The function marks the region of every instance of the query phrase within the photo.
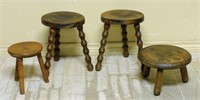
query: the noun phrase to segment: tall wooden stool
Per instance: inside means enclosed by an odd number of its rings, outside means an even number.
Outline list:
[[[43,77],[45,82],[47,83],[49,82],[48,78],[48,74],[43,62],[41,54],[42,46],[40,43],[34,42],[19,42],[21,43],[17,43],[12,45],[8,48],[8,52],[11,56],[16,57],[16,64],[15,77],[15,81],[19,81],[20,90],[20,94],[24,94],[25,93],[24,86],[25,88],[24,83],[23,66],[23,58],[34,57],[32,56],[37,56],[39,62]]]
[[[141,12],[130,10],[109,10],[111,11],[107,11],[101,14],[101,21],[104,22],[104,30],[102,34],[101,46],[100,46],[99,50],[99,54],[97,58],[96,70],[99,71],[101,70],[102,66],[101,64],[103,60],[103,55],[105,51],[105,47],[107,40],[106,40],[107,38],[110,25],[110,24],[114,24],[121,25],[122,33],[123,39],[122,37],[123,46],[124,52],[123,50],[123,55],[124,57],[128,57],[129,56],[128,47],[128,43],[127,45],[128,40],[127,37],[127,33],[126,29],[127,25],[132,24],[134,25],[135,33],[135,35],[137,39],[137,44],[139,48],[138,50],[141,50],[142,48],[143,42],[142,44],[140,29],[140,23],[144,20],[144,16]]]
[[[159,95],[161,91],[161,87],[163,78],[163,70],[167,69],[165,70],[180,68],[181,76],[182,76],[182,80],[184,83],[188,81],[188,75],[186,65],[190,63],[191,61],[191,54],[184,49],[176,46],[166,45],[154,45],[147,47],[141,50],[138,54],[138,58],[143,65],[144,63],[144,67],[145,65],[142,75],[143,73],[143,77],[148,77],[150,72],[150,68],[157,68],[157,74],[154,89],[154,95],[158,96]]]
[[[57,61],[58,61],[60,57],[59,53],[60,51],[60,47],[59,49],[60,42],[59,40],[60,36],[59,32],[61,28],[72,28],[76,27],[77,28],[79,32],[79,36],[81,40],[81,44],[83,48],[83,52],[85,55],[85,60],[87,63],[87,69],[90,71],[94,70],[93,69],[93,65],[91,63],[91,57],[89,55],[89,49],[87,47],[87,41],[85,39],[85,33],[83,31],[83,24],[85,23],[85,19],[84,16],[78,13],[66,11],[59,11],[61,12],[56,12],[48,13],[44,15],[43,15],[41,19],[43,24],[49,27],[50,27],[49,33],[50,31],[50,33],[48,41],[48,45],[47,49],[46,60],[45,65],[47,69],[49,69],[51,65],[50,61],[52,57],[52,53],[51,55],[54,46],[55,44],[54,53],[54,60]]]

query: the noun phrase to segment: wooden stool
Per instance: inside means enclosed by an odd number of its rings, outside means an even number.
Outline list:
[[[184,83],[188,81],[188,75],[186,65],[190,63],[191,61],[191,56],[189,52],[188,52],[184,49],[179,47],[167,45],[154,45],[147,47],[141,50],[138,54],[138,58],[143,65],[144,63],[143,77],[147,78],[150,72],[150,68],[157,68],[157,73],[155,85],[154,90],[154,95],[159,95],[161,91],[161,87],[163,78],[163,70],[166,69],[173,69],[180,68],[181,76],[182,76],[182,80]]]
[[[11,56],[16,57],[16,64],[15,77],[15,81],[19,81],[20,91],[21,94],[24,94],[25,92],[24,87],[24,83],[23,66],[23,58],[34,57],[32,56],[37,56],[43,76],[45,82],[47,83],[49,82],[48,78],[48,74],[46,68],[45,70],[44,62],[43,62],[41,54],[42,46],[40,43],[34,42],[19,42],[21,43],[17,43],[12,45],[8,48],[8,52]]]
[[[89,55],[89,49],[87,47],[87,41],[85,39],[85,33],[83,31],[83,24],[85,23],[85,19],[83,15],[73,12],[63,11],[59,11],[61,12],[54,12],[43,15],[41,19],[43,24],[49,27],[50,27],[50,31],[49,29],[50,35],[48,41],[48,45],[47,49],[46,60],[45,65],[47,69],[49,69],[51,65],[50,61],[52,57],[52,53],[51,55],[54,46],[55,44],[54,53],[55,53],[54,58],[55,61],[58,61],[60,57],[59,53],[60,51],[60,47],[59,49],[60,42],[59,40],[60,36],[59,32],[61,28],[72,28],[77,27],[77,28],[79,32],[79,36],[81,40],[81,44],[83,48],[83,52],[85,55],[85,60],[87,63],[87,69],[90,71],[94,70],[93,69],[93,65],[91,63],[91,57]]]
[[[133,24],[134,26],[135,32],[136,30],[135,35],[137,39],[137,44],[139,48],[138,50],[141,50],[143,44],[141,38],[140,27],[139,23],[140,23],[144,20],[144,16],[141,12],[130,10],[110,10],[112,11],[107,11],[103,13],[102,12],[101,19],[103,23],[104,21],[104,30],[102,34],[101,46],[100,46],[99,50],[99,54],[97,58],[96,70],[99,71],[100,71],[102,66],[101,64],[103,60],[103,55],[105,51],[105,46],[107,41],[106,38],[107,38],[110,25],[110,24],[114,24],[121,25],[122,30],[122,34],[123,38],[122,37],[123,46],[124,52],[123,50],[123,55],[124,57],[128,57],[129,56],[128,47],[128,43],[127,45],[128,40],[127,37],[127,33],[126,28],[128,24]]]

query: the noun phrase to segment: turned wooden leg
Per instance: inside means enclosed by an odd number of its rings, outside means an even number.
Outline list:
[[[141,37],[142,35],[140,31],[140,24],[138,23],[136,24],[134,24],[135,31],[135,35],[137,39],[138,52],[139,54],[139,52],[143,47],[143,43]],[[144,67],[143,63],[141,67],[141,68],[143,72]]]
[[[18,76],[19,80],[20,94],[24,94],[25,92],[24,85],[24,81],[23,68],[23,59],[21,58],[17,58],[18,66],[17,64],[18,68],[18,74],[19,78]]]
[[[60,37],[60,33],[59,35],[60,30],[61,29],[57,28],[53,30],[55,30],[55,37],[54,35],[55,39],[54,46],[55,44],[54,53],[54,59],[55,61],[59,61],[60,57],[59,52],[60,52],[60,48],[59,47],[60,43],[59,39]]]
[[[52,53],[54,42],[55,29],[51,28],[50,28],[49,32],[50,34],[48,40],[47,52],[46,57],[45,67],[46,67],[48,74],[49,76],[49,69],[51,65],[50,61],[52,57]]]
[[[48,83],[49,82],[48,78],[48,74],[46,69],[44,65],[43,59],[42,58],[41,53],[37,55],[37,56],[40,66],[43,76],[45,82]]]
[[[150,72],[150,67],[144,67],[142,74],[144,78],[148,77]]]
[[[140,31],[140,27],[139,23],[135,24],[134,25],[135,31],[135,35],[137,39],[138,52],[139,51],[143,48],[143,43],[141,37],[142,36]]]
[[[189,77],[188,79],[188,77],[187,68],[185,67],[181,68],[180,69],[182,80],[184,83],[188,82]]]
[[[83,27],[84,26],[81,25],[77,26],[77,28],[79,32],[79,36],[81,40],[81,44],[83,48],[83,52],[85,55],[85,60],[87,63],[87,68],[90,72],[91,71],[93,70],[93,66],[91,62],[91,57],[89,55],[89,49],[87,47],[87,41],[85,39],[85,35],[83,31]]]
[[[15,76],[15,81],[19,81],[18,70],[18,60],[16,58],[16,63]]]
[[[127,41],[128,41],[127,37],[127,33],[126,29],[127,25],[121,25],[122,30],[122,34],[123,38],[122,37],[123,47],[123,51],[124,49],[123,54],[124,57],[128,57],[129,56],[128,47]]]
[[[105,23],[104,26],[104,30],[102,34],[102,38],[103,37],[101,41],[101,45],[99,49],[99,54],[97,58],[97,63],[95,67],[97,67],[95,69],[97,70],[95,71],[100,71],[102,67],[102,64],[101,66],[103,59],[103,55],[105,51],[105,47],[107,40],[106,39],[108,35],[108,31],[110,26],[110,24]]]
[[[154,95],[156,96],[160,95],[161,89],[163,78],[163,69],[157,69],[157,73],[156,80],[154,88]]]

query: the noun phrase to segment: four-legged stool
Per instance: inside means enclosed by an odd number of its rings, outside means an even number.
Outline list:
[[[141,12],[130,10],[109,10],[111,11],[107,11],[103,13],[102,12],[101,19],[103,23],[104,21],[104,30],[102,34],[102,38],[103,37],[101,41],[101,45],[99,49],[99,54],[97,58],[96,70],[99,71],[100,71],[102,66],[101,64],[103,60],[103,55],[105,51],[105,46],[107,41],[106,38],[107,38],[110,25],[110,24],[114,24],[121,25],[122,30],[122,34],[123,38],[122,37],[123,47],[124,51],[123,52],[124,57],[128,57],[129,56],[128,47],[127,41],[128,41],[127,37],[127,33],[126,28],[128,24],[133,24],[136,32],[135,31],[135,35],[137,39],[137,44],[139,48],[140,51],[142,49],[143,44],[141,38],[140,27],[139,23],[140,23],[144,20],[144,16]]]
[[[17,43],[12,45],[8,48],[8,52],[11,56],[16,57],[16,64],[15,77],[15,81],[19,81],[20,90],[20,94],[24,94],[25,92],[24,88],[24,84],[23,67],[23,58],[34,57],[32,56],[37,56],[42,72],[44,80],[46,83],[49,82],[48,78],[48,74],[43,62],[41,54],[42,46],[40,43],[34,42],[19,42],[21,43]]]
[[[182,80],[184,83],[188,81],[188,75],[186,65],[190,63],[191,61],[191,56],[189,52],[188,52],[184,49],[176,46],[166,45],[153,45],[148,47],[147,47],[141,50],[138,54],[138,58],[143,65],[144,63],[144,68],[142,73],[144,78],[148,77],[148,76],[150,72],[150,68],[157,68],[157,74],[154,89],[154,95],[159,95],[161,91],[161,87],[163,78],[163,70],[180,68],[181,76],[182,76]]]
[[[85,60],[87,63],[87,69],[90,71],[94,70],[93,69],[93,67],[91,63],[91,57],[89,55],[89,51],[87,47],[87,41],[85,39],[85,33],[83,31],[83,24],[85,23],[85,19],[83,15],[73,12],[63,11],[59,11],[61,12],[54,12],[43,15],[41,19],[43,24],[49,27],[50,27],[50,31],[49,29],[50,35],[48,41],[48,45],[47,49],[46,60],[45,65],[48,71],[51,65],[50,61],[52,57],[52,54],[51,54],[54,47],[54,53],[55,53],[54,58],[55,61],[58,61],[60,57],[59,54],[60,50],[59,45],[60,45],[60,41],[59,40],[60,36],[59,32],[61,28],[72,28],[77,27],[77,28],[79,32],[79,36],[81,40],[81,44],[83,48],[83,52],[85,55]],[[54,46],[54,44],[55,45],[55,49]]]

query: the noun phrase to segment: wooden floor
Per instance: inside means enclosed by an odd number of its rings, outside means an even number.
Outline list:
[[[140,64],[137,59],[136,55],[130,55],[129,58],[125,58],[120,55],[110,56],[106,56],[103,63],[103,67],[102,71],[98,72],[95,71],[89,72],[86,70],[85,65],[84,56],[64,57],[57,62],[52,61],[52,66],[50,70],[49,83],[44,83],[37,59],[36,57],[24,59],[25,83],[25,95],[19,95],[19,83],[14,80],[15,62],[14,58],[5,53],[0,56],[0,100],[200,100],[200,54],[196,53],[192,54],[193,58],[191,63],[187,66],[188,70],[189,78],[189,83],[182,83],[180,73],[178,69],[172,70],[168,70],[164,71],[164,80],[160,96],[154,96],[153,92],[156,70],[151,70],[150,76],[146,79],[143,79],[141,75]],[[92,62],[95,66],[96,63],[96,56],[92,56]]]

